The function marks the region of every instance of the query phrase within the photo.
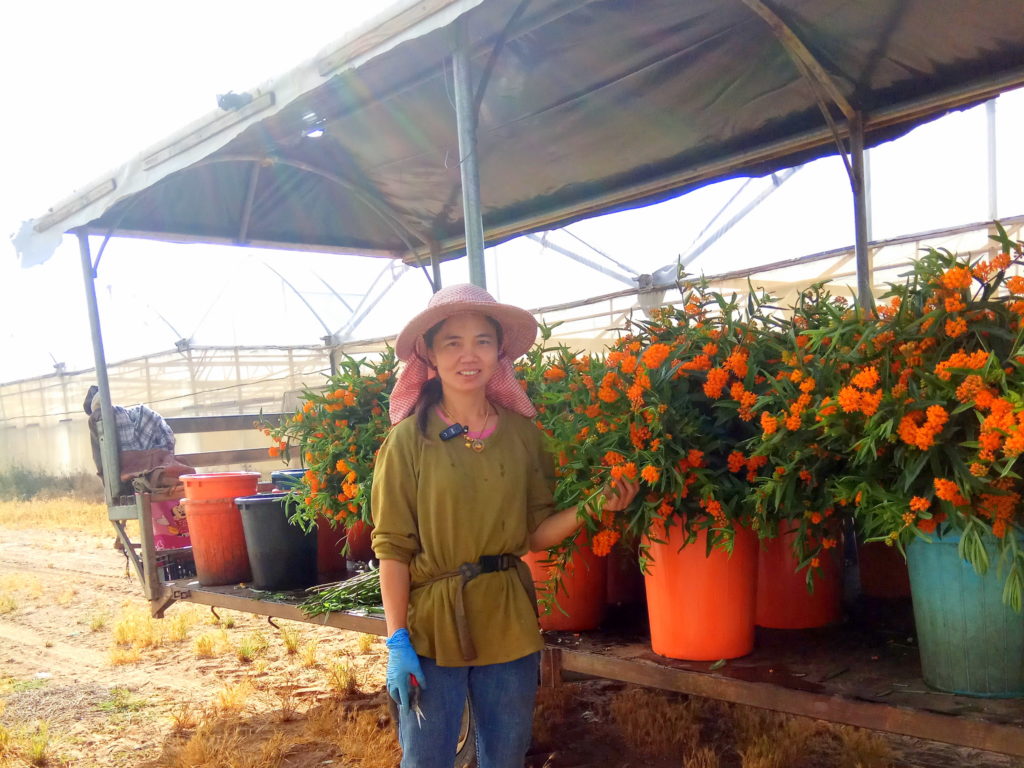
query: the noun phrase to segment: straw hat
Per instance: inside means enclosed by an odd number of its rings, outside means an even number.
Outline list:
[[[470,284],[459,284],[443,288],[431,297],[426,309],[412,318],[398,336],[396,343],[396,353],[399,359],[407,362],[415,353],[425,357],[426,349],[422,336],[434,326],[459,313],[477,312],[492,318],[501,326],[503,341],[502,349],[508,358],[514,360],[529,350],[535,340],[538,328],[537,322],[529,312],[511,305],[499,303],[483,288]]]

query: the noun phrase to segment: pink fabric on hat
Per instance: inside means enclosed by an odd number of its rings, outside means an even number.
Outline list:
[[[415,355],[405,365],[397,380],[389,401],[389,415],[392,426],[413,413],[424,382],[434,377],[434,373],[423,357]],[[486,393],[489,400],[533,420],[536,415],[536,409],[526,394],[516,376],[512,362],[507,356],[502,355],[493,374],[486,387]]]

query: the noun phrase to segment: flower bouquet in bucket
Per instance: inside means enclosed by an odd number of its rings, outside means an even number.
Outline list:
[[[341,526],[350,533],[346,546],[351,549],[358,534],[368,532],[370,524],[370,492],[376,456],[390,426],[387,413],[388,400],[394,386],[396,361],[394,351],[389,346],[376,358],[357,359],[347,356],[340,360],[337,372],[329,377],[321,389],[304,391],[301,404],[293,416],[275,427],[264,427],[264,431],[274,442],[269,453],[287,461],[294,449],[301,457],[306,470],[295,484],[287,490],[292,522],[308,530],[315,525]],[[351,554],[368,556],[368,551]]]
[[[1024,657],[992,649],[1024,646],[1024,625],[1019,618],[1024,590],[1024,545],[1019,508],[1024,485],[1016,466],[1024,445],[1024,278],[1018,274],[1024,261],[1023,249],[997,225],[996,250],[977,259],[931,249],[916,261],[902,283],[893,283],[873,315],[851,319],[855,335],[844,351],[850,364],[847,382],[838,391],[834,411],[822,414],[828,442],[848,447],[849,471],[835,481],[834,494],[854,505],[860,525],[870,539],[885,541],[907,552],[925,681],[947,690],[991,695],[1024,694]],[[992,643],[978,641],[992,632]]]

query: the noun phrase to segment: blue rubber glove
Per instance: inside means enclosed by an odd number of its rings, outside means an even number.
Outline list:
[[[411,643],[407,629],[402,628],[395,631],[386,641],[389,652],[386,677],[386,683],[389,694],[400,705],[402,713],[408,715],[411,703],[411,684],[410,675],[414,676],[422,689],[426,687],[419,659]]]

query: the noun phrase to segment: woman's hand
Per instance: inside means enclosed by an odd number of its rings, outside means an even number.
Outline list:
[[[639,491],[639,482],[620,479],[610,481],[605,490],[605,500],[602,511],[617,513],[627,508],[633,501]]]

